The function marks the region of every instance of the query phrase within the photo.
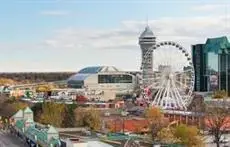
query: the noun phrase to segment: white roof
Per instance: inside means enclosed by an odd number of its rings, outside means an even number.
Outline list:
[[[87,147],[113,147],[113,146],[99,141],[88,141],[87,143]]]
[[[24,113],[33,113],[33,111],[28,107],[26,107],[26,110],[25,108]]]
[[[47,132],[49,134],[53,134],[58,133],[56,129],[52,126],[49,126],[49,128]]]
[[[116,72],[120,71],[120,70],[113,66],[103,66],[100,71],[101,72]]]
[[[24,111],[20,110],[15,114],[14,113],[13,118],[23,118],[23,112]]]

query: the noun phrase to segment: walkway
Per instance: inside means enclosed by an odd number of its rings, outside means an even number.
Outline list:
[[[24,142],[20,141],[20,139],[12,135],[5,131],[0,131],[0,147],[27,147],[26,143],[25,145]]]

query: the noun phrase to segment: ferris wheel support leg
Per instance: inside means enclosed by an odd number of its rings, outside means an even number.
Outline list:
[[[163,107],[165,107],[167,102],[166,103],[165,96],[167,91],[165,87],[164,89],[164,92],[162,96],[161,104],[159,104]]]
[[[179,93],[178,89],[176,87],[176,90],[175,90],[178,96],[178,98],[180,102],[182,109],[186,109],[186,106],[183,101],[182,98]]]
[[[175,95],[175,99],[177,106],[177,108],[181,108],[180,101],[179,97],[175,91],[176,88],[173,86],[174,92],[173,90],[174,97]]]
[[[161,89],[158,91],[157,92],[156,96],[155,96],[153,101],[152,104],[152,105],[156,104],[157,105],[159,101],[159,96],[161,92],[162,89]]]
[[[177,98],[173,92],[174,91],[170,90],[171,95],[173,100],[174,108],[177,107],[179,107],[177,102]]]
[[[170,97],[169,92],[170,94],[170,81],[168,81],[167,87],[166,100],[167,98],[166,102],[167,100],[166,105],[167,108],[168,106],[168,101]],[[171,100],[170,99],[170,101],[171,101]],[[170,105],[170,104],[169,103],[169,105]]]
[[[153,102],[157,105],[161,104],[160,103],[161,98],[163,90],[164,89],[163,86],[165,82],[165,81],[166,80],[162,81],[162,83],[160,87],[162,88],[158,91],[156,96],[155,97]]]
[[[172,85],[173,86],[177,99],[178,99],[179,107],[183,109],[185,109],[186,108],[183,102],[178,90],[176,86],[175,87],[175,83],[173,80]]]

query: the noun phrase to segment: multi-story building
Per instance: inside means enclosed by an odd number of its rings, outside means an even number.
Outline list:
[[[192,46],[192,55],[195,73],[195,88],[194,86],[195,91],[207,91],[207,76],[205,75],[206,73],[205,60],[206,62],[206,55],[204,53],[204,44],[197,44]]]
[[[192,45],[192,50],[193,60],[195,72],[195,91],[206,91],[225,90],[230,96],[230,72],[230,43],[227,37],[223,36],[225,37],[211,38],[207,39],[206,43],[204,44],[200,44]]]

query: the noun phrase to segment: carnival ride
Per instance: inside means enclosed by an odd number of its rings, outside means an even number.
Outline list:
[[[147,101],[153,106],[158,106],[163,109],[167,109],[186,110],[188,106],[191,102],[193,98],[194,76],[194,70],[192,61],[190,56],[186,49],[179,44],[175,42],[171,41],[165,41],[158,43],[152,45],[154,46],[149,47],[147,51],[143,57],[141,66],[142,72],[142,83],[141,88],[143,92],[143,98]],[[148,63],[151,62],[153,56],[153,64],[152,62],[153,69],[153,73],[143,66],[152,65]]]

